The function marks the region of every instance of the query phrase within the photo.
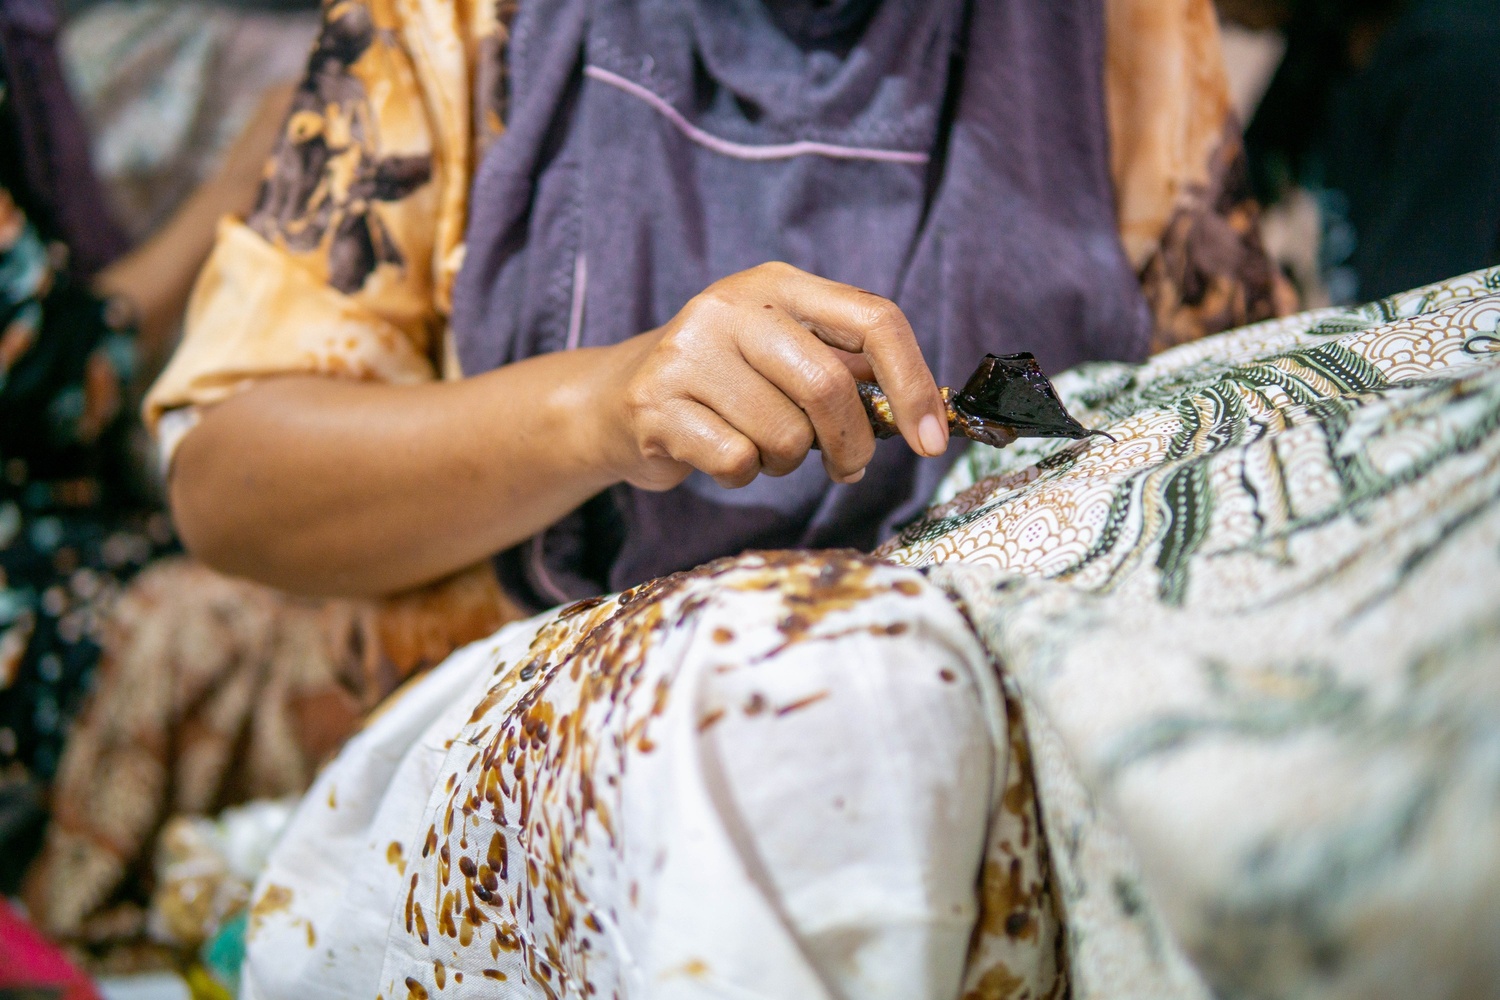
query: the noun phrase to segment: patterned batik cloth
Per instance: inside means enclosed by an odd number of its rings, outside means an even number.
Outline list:
[[[746,556],[516,625],[462,652],[392,702],[318,779],[257,887],[252,910],[246,996],[847,997],[1463,997],[1496,995],[1500,912],[1500,478],[1500,270],[1472,275],[1360,309],[1307,314],[1187,345],[1140,366],[1091,366],[1057,380],[1071,407],[1115,437],[973,452],[955,476],[954,497],[881,553],[918,573],[843,552]]]
[[[1114,435],[1077,444],[1026,442],[1004,452],[976,448],[950,481],[956,495],[883,551],[889,559],[926,567],[964,603],[1003,673],[1030,744],[1076,997],[1472,997],[1500,995],[1500,528],[1500,271],[1492,269],[1352,310],[1325,310],[1180,347],[1141,366],[1091,365],[1060,377],[1058,389],[1083,420]]]
[[[51,796],[51,820],[41,854],[27,873],[24,896],[32,919],[50,934],[99,952],[112,966],[129,963],[146,930],[146,901],[153,888],[152,858],[158,834],[173,815],[211,815],[239,802],[299,795],[371,708],[406,678],[442,661],[451,651],[512,619],[488,568],[476,569],[415,593],[377,602],[296,598],[250,582],[225,577],[187,558],[155,562],[116,595],[103,615],[97,686],[69,733]]]

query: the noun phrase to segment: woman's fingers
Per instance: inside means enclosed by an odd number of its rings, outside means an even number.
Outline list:
[[[722,365],[710,388],[696,397],[697,401],[717,412],[725,422],[751,441],[759,452],[761,472],[774,477],[787,475],[800,466],[813,444],[815,431],[808,415],[781,387],[751,364],[735,359],[737,363]]]
[[[767,329],[747,331],[748,335],[740,338],[740,351],[746,362],[767,380],[767,385],[802,414],[809,433],[802,450],[805,455],[815,434],[830,478],[840,482],[855,481],[874,454],[875,438],[855,385],[855,377],[836,350],[829,347],[782,309],[764,310]],[[743,429],[744,425],[731,417],[731,421]]]
[[[945,406],[906,318],[890,300],[780,264],[768,264],[725,278],[706,289],[665,326],[611,350],[618,391],[606,390],[619,417],[606,423],[612,430],[604,450],[630,483],[654,489],[670,488],[695,467],[727,487],[744,486],[760,474],[785,475],[798,467],[816,440],[830,477],[839,482],[856,482],[875,453],[874,435],[856,387],[856,377],[873,373],[890,400],[895,421],[909,445],[920,454],[940,455],[948,442]]]
[[[827,344],[842,351],[862,354],[868,359],[877,380],[891,401],[894,418],[908,444],[919,453],[935,457],[947,448],[948,432],[942,398],[906,317],[894,303],[878,295],[812,275],[785,264],[774,264],[755,269],[774,285],[783,308]]]
[[[658,426],[647,430],[648,450],[654,451],[659,458],[666,458],[704,472],[725,488],[733,489],[748,485],[762,470],[760,450],[752,440],[733,426],[714,410],[694,400],[683,398],[659,413],[656,419]],[[648,488],[670,488],[676,481],[657,487],[646,484]]]

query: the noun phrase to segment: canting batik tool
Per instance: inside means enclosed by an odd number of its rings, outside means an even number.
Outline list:
[[[1001,355],[988,354],[959,392],[945,386],[940,389],[945,404],[950,433],[1001,449],[1021,437],[1057,437],[1080,439],[1095,435],[1110,437],[1105,432],[1087,429],[1069,414],[1051,383],[1030,352]],[[893,437],[899,433],[886,394],[876,383],[860,381],[856,384],[877,438]]]

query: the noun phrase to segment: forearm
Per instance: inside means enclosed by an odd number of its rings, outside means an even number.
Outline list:
[[[174,462],[170,493],[179,529],[190,550],[214,567],[297,592],[348,595],[384,595],[439,578],[534,535],[619,478],[610,468],[589,406],[597,402],[607,351],[579,351],[537,357],[469,380],[413,386],[389,386],[296,376],[264,383],[209,410],[183,441]]]

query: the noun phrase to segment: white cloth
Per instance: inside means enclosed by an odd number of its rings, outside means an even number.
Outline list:
[[[744,557],[516,625],[461,651],[403,694],[351,742],[309,793],[256,889],[243,994],[246,998],[439,996],[470,989],[488,996],[725,997],[776,1000],[949,1000],[958,993],[978,909],[978,877],[1007,765],[1005,710],[995,672],[956,605],[918,574],[849,553]]]

